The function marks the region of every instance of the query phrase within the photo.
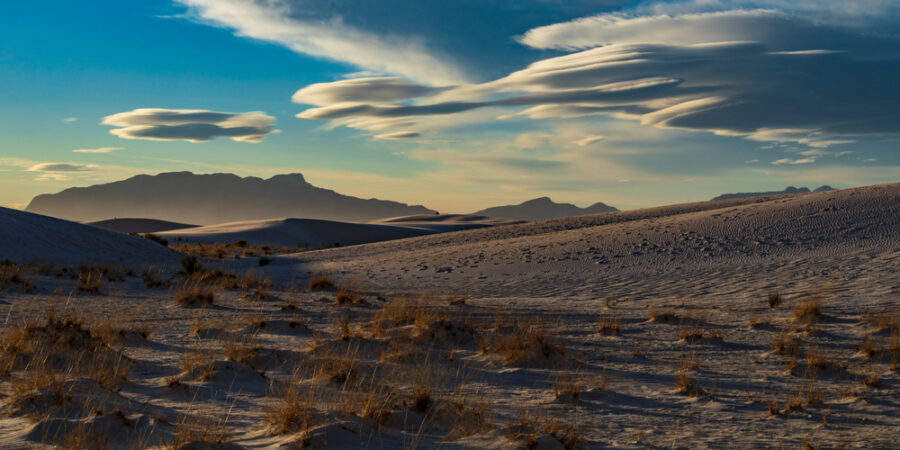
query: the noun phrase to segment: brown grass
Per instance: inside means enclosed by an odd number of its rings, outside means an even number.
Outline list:
[[[215,289],[211,286],[203,286],[199,283],[188,283],[176,292],[173,298],[174,303],[179,306],[185,307],[206,306],[210,306],[215,304]]]
[[[656,322],[670,322],[677,318],[677,315],[674,309],[672,308],[661,309],[656,307],[651,307],[649,313],[651,321]]]
[[[607,316],[602,318],[600,322],[596,328],[597,333],[607,336],[616,336],[621,333],[622,327],[622,323],[621,319],[615,317]]]
[[[776,309],[782,302],[782,297],[780,292],[776,291],[770,293],[767,298],[767,303],[770,309]]]
[[[817,322],[823,316],[823,307],[821,303],[818,299],[811,299],[806,301],[797,302],[792,309],[793,318],[796,323],[811,324]]]
[[[333,281],[325,274],[319,274],[312,277],[309,282],[308,286],[309,290],[317,290],[334,289],[335,285]]]

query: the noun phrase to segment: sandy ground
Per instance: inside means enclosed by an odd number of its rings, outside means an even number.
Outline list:
[[[900,425],[900,183],[828,192],[709,202],[488,228],[279,256],[261,268],[254,257],[233,261],[201,261],[208,268],[235,272],[240,280],[226,283],[221,274],[203,278],[163,273],[170,285],[147,288],[139,275],[103,283],[98,293],[78,292],[76,279],[23,271],[34,287],[28,293],[8,281],[1,291],[5,354],[14,351],[12,336],[28,322],[40,337],[72,332],[71,325],[42,325],[46,312],[82,318],[89,344],[110,321],[122,329],[147,328],[146,338],[131,330],[97,348],[118,352],[132,365],[125,379],[97,381],[92,371],[69,371],[52,385],[37,383],[20,360],[4,377],[0,448],[30,448],[38,443],[93,442],[83,436],[101,433],[112,447],[145,446],[180,447],[203,440],[250,448],[485,448],[533,447],[542,448],[896,448]],[[185,307],[172,301],[194,288],[204,291],[215,280],[215,305]],[[310,290],[313,276],[337,286]]]

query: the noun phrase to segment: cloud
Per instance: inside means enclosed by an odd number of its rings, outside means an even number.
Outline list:
[[[302,104],[325,105],[346,102],[386,102],[403,100],[416,97],[420,97],[441,91],[441,89],[410,82],[398,77],[366,77],[348,79],[327,83],[318,83],[307,86],[297,91],[292,98],[293,102]]]
[[[771,165],[780,165],[787,164],[791,165],[810,164],[815,162],[817,158],[811,157],[809,158],[805,158],[794,160],[787,158],[780,159],[772,162]]]
[[[595,135],[591,135],[593,136],[588,136],[578,140],[572,142],[575,144],[582,147],[588,146],[605,140],[605,136]]]
[[[272,42],[286,47],[297,53],[348,63],[361,68],[380,73],[398,74],[407,78],[431,84],[452,84],[466,79],[462,72],[444,58],[435,56],[433,51],[428,49],[422,39],[413,37],[371,33],[345,23],[339,18],[326,19],[310,17],[306,12],[314,8],[311,4],[293,8],[289,2],[274,0],[175,0],[189,8],[188,15],[201,22],[234,30],[236,35]]]
[[[397,140],[415,138],[420,136],[420,134],[416,132],[410,131],[398,131],[394,132],[381,134],[375,136],[376,139],[387,140]]]
[[[900,135],[900,91],[893,88],[900,65],[900,38],[872,34],[772,11],[733,11],[649,16],[603,15],[531,30],[520,40],[538,48],[583,50],[534,62],[523,69],[486,83],[465,85],[406,101],[370,101],[368,92],[358,97],[340,95],[339,102],[319,104],[296,115],[301,119],[332,120],[337,125],[372,122],[391,128],[387,120],[402,122],[403,129],[419,131],[411,123],[423,117],[448,117],[487,107],[516,110],[502,118],[522,116],[537,120],[562,119],[600,115],[637,120],[645,126],[708,132],[726,136],[740,136],[757,141],[796,142],[816,149],[853,142],[864,136]],[[330,89],[340,88],[332,82]]]
[[[262,142],[268,135],[278,131],[273,129],[275,118],[260,112],[232,113],[202,110],[143,108],[107,116],[103,119],[102,124],[120,127],[110,131],[111,134],[127,139],[136,139],[166,141],[183,140],[190,142],[206,142],[218,137],[227,137],[235,141],[257,143]]]
[[[43,163],[39,163],[31,166],[26,170],[33,172],[82,172],[95,170],[98,166],[89,164],[87,165],[83,164],[71,163],[47,162]]]
[[[70,124],[74,123],[79,119],[76,117],[69,117],[62,119],[62,122],[66,124]]]
[[[124,149],[120,147],[99,147],[101,148],[81,149],[73,149],[72,152],[79,153],[109,153],[117,151]]]

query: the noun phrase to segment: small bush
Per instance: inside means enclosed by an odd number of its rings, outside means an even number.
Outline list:
[[[767,300],[768,305],[770,309],[775,309],[780,305],[782,301],[782,297],[780,293],[776,291],[769,294]]]
[[[215,301],[215,290],[210,286],[203,287],[195,283],[186,286],[176,292],[173,300],[176,305],[187,307],[214,305]]]
[[[605,317],[601,319],[600,324],[596,328],[597,333],[608,336],[616,336],[621,333],[622,326],[622,322],[620,319],[613,317]]]
[[[314,276],[310,279],[309,284],[309,289],[312,290],[335,289],[335,285],[333,281],[327,276],[323,274]]]
[[[819,320],[823,313],[821,302],[816,299],[812,299],[807,301],[799,302],[795,305],[792,310],[794,321],[799,323],[810,324]]]
[[[202,264],[195,255],[189,255],[182,259],[181,262],[182,270],[185,275],[191,276],[205,272],[205,270]]]

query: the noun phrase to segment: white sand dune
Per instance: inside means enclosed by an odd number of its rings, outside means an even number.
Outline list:
[[[117,218],[94,222],[86,223],[89,225],[113,231],[124,233],[155,233],[165,231],[197,227],[198,225],[189,224],[146,218]]]
[[[180,255],[152,241],[69,221],[7,208],[0,208],[0,260],[8,259],[15,262],[43,262],[56,264],[91,263],[124,263],[138,266],[144,262],[165,263],[177,262]]]
[[[776,286],[771,278],[786,278],[788,285],[808,281],[807,271],[842,284],[846,288],[882,275],[896,278],[900,260],[900,183],[859,188],[797,195],[783,195],[677,205],[492,228],[296,255],[289,269],[291,273],[324,271],[349,274],[389,290],[409,286],[440,291],[463,291],[486,296],[524,295],[546,297],[565,297],[621,295],[646,296],[746,292],[753,295]],[[884,287],[895,295],[900,293],[900,282]]]
[[[107,336],[101,352],[118,351],[133,365],[127,377],[104,389],[61,372],[66,384],[24,389],[31,382],[28,345],[18,350],[19,364],[1,381],[20,386],[0,396],[0,448],[34,448],[40,443],[66,442],[57,430],[88,426],[121,448],[144,435],[143,448],[158,442],[174,448],[828,448],[895,448],[900,410],[900,182],[837,191],[704,202],[469,230],[276,256],[264,267],[249,259],[203,261],[273,285],[216,285],[213,307],[181,308],[172,298],[192,281],[176,273],[169,287],[146,287],[136,276],[105,284],[101,295],[73,291],[64,308],[78,317],[110,320],[125,332],[95,326],[90,333],[69,320],[62,329],[28,327],[59,303],[10,286],[2,289],[0,337],[14,350],[16,331],[58,346],[56,357],[65,359],[67,348]],[[433,233],[433,226],[480,223],[486,219],[419,216],[363,224],[283,219],[211,226],[196,239],[257,241],[296,245],[297,236],[317,236],[326,240]],[[80,225],[2,209],[1,249],[44,249],[61,255],[111,253],[142,241]],[[70,289],[75,280],[26,273],[45,292]],[[307,290],[309,276],[322,273],[341,289]]]
[[[451,215],[416,215],[388,219],[367,223],[358,223],[296,218],[243,221],[178,230],[165,231],[157,234],[170,238],[179,238],[192,242],[232,242],[243,240],[255,245],[263,245],[287,247],[303,247],[312,248],[353,245],[406,238],[430,234],[479,228],[516,222],[477,216]]]

